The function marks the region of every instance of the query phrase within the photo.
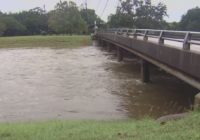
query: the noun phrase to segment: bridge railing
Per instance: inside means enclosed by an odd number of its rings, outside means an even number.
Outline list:
[[[145,29],[138,29],[120,28],[111,28],[113,29],[109,29],[99,32],[106,33],[111,33],[117,35],[121,35],[123,36],[136,38],[139,37],[143,37],[144,40],[148,40],[148,38],[154,38],[158,39],[158,43],[163,45],[165,40],[179,42],[183,43],[183,49],[186,50],[190,50],[190,45],[200,45],[200,32],[181,31],[163,30]]]

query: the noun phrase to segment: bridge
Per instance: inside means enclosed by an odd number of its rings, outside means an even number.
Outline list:
[[[150,77],[149,68],[149,64],[152,64],[156,66],[173,75],[179,79],[183,81],[200,90],[200,32],[173,31],[165,30],[140,29],[139,29],[106,29],[108,30],[97,31],[95,34],[95,38],[101,46],[106,47],[109,51],[111,47],[115,47],[117,50],[118,61],[122,61],[125,54],[124,52],[127,51],[141,58],[141,74],[143,82],[149,82]]]

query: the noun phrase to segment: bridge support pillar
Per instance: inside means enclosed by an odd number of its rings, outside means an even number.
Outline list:
[[[101,46],[101,40],[100,39],[96,42],[98,42],[98,46]]]
[[[107,43],[107,51],[110,52],[112,51],[112,48],[110,43]]]
[[[99,46],[103,47],[102,46],[103,44],[102,40],[99,40]]]
[[[106,42],[102,40],[102,47],[105,47],[106,46]]]
[[[199,109],[200,107],[200,93],[199,93],[195,96],[194,107],[195,109]]]
[[[123,60],[123,50],[119,47],[117,47],[117,56],[118,62],[124,61]]]
[[[142,82],[145,82],[146,83],[150,81],[150,77],[149,66],[149,62],[147,62],[147,61],[142,59],[141,62],[141,74]]]

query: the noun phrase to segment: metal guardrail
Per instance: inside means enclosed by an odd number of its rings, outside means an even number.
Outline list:
[[[170,41],[174,41],[183,43],[183,49],[186,50],[190,50],[190,45],[194,44],[195,45],[200,45],[200,32],[181,31],[163,30],[145,29],[138,29],[120,28],[111,28],[113,29],[108,29],[103,31],[99,31],[99,32],[104,33],[112,33],[117,35],[121,35],[129,37],[132,36],[135,38],[140,37],[138,36],[142,37],[147,41],[149,37],[152,38],[157,38],[159,44],[164,44],[165,39],[166,40]]]

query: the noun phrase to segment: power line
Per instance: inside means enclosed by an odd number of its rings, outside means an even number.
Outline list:
[[[107,0],[104,8],[102,12],[101,17],[102,17],[107,7],[109,0]]]
[[[114,4],[115,3],[117,4],[115,6],[116,10],[117,11],[118,6],[119,8],[120,1],[119,0],[115,0]]]
[[[88,4],[87,0],[85,0],[85,4],[86,12],[86,22],[88,23],[89,22],[88,17]]]
[[[85,6],[85,0],[82,0],[83,9]]]
[[[88,6],[87,0],[85,0],[85,7],[87,11],[87,4]]]
[[[117,7],[119,7],[120,3],[120,2],[121,1],[117,0]]]
[[[99,0],[96,7],[96,11],[98,11],[99,8],[101,3],[101,0]]]

